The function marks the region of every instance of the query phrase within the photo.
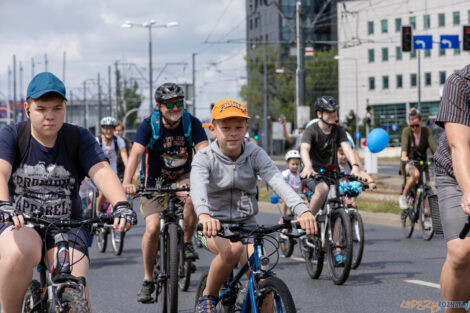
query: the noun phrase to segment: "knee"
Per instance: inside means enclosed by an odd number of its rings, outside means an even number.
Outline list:
[[[31,269],[39,263],[41,259],[41,249],[32,249],[28,250],[20,249],[17,247],[11,247],[7,253],[2,256],[2,267],[9,272],[23,272]]]
[[[329,188],[327,184],[326,183],[322,183],[318,185],[317,184],[316,191],[314,192],[318,192],[319,195],[323,196],[323,197],[327,195],[329,191]]]
[[[470,264],[468,260],[470,256],[470,247],[468,244],[470,241],[470,239],[468,238],[464,240],[455,239],[461,242],[455,242],[455,244],[451,247],[448,246],[446,261],[455,271],[470,271]]]
[[[237,264],[243,252],[243,247],[240,243],[240,245],[232,245],[220,253],[221,258],[228,264],[234,265]]]
[[[148,223],[150,224],[146,224],[145,233],[148,236],[153,237],[151,238],[156,237],[159,235],[160,231],[160,224],[158,223]]]

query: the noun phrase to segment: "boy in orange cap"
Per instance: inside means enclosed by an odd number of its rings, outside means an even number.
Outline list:
[[[220,286],[229,275],[233,268],[239,261],[243,264],[247,261],[247,249],[253,252],[253,244],[248,241],[235,242],[216,236],[221,223],[235,223],[256,224],[255,216],[258,212],[258,205],[256,199],[257,174],[262,177],[284,201],[299,218],[299,222],[308,235],[316,233],[316,225],[314,217],[298,194],[285,182],[280,172],[268,155],[256,144],[243,140],[249,127],[247,122],[249,118],[245,106],[239,101],[231,99],[219,100],[212,109],[210,131],[216,139],[211,145],[201,150],[194,158],[190,177],[191,183],[191,195],[199,223],[203,225],[203,234],[207,239],[207,248],[216,255],[211,264],[205,288],[195,312],[215,312],[215,304]]]

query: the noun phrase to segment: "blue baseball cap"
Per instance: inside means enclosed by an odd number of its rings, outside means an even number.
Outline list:
[[[59,94],[66,101],[66,90],[65,86],[62,81],[50,72],[43,72],[36,75],[31,81],[28,86],[26,99],[30,98],[36,99],[47,93],[53,92]]]

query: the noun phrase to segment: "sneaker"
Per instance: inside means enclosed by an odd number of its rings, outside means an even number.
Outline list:
[[[335,252],[334,255],[335,262],[335,266],[339,266],[344,265],[345,260],[346,262],[346,257],[344,255],[342,251],[338,251],[340,252]]]
[[[425,219],[423,225],[424,223],[424,229],[428,230],[432,228],[432,223],[429,219]]]
[[[407,198],[402,196],[400,196],[399,201],[399,205],[401,210],[405,210],[408,209],[408,205]]]
[[[199,259],[199,255],[198,254],[195,250],[193,246],[192,242],[187,242],[185,243],[184,244],[184,258],[190,260],[195,260]]]
[[[217,298],[213,296],[206,296],[202,295],[199,299],[199,302],[197,306],[196,305],[195,313],[216,313],[216,306],[215,308]]]
[[[140,290],[138,294],[137,295],[137,301],[142,303],[146,303],[153,302],[153,299],[152,294],[155,290],[155,283],[151,281],[144,280]]]

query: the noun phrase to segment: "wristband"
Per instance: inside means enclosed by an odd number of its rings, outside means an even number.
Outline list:
[[[360,166],[356,163],[355,163],[351,166],[355,166],[359,167]]]

